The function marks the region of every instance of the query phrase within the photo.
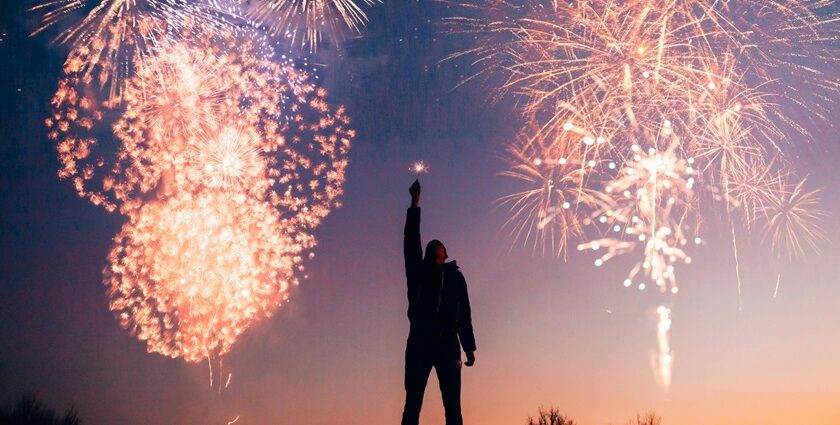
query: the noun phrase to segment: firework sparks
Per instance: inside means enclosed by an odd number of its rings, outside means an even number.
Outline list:
[[[353,33],[358,34],[367,23],[368,19],[362,5],[371,6],[381,1],[379,0],[259,0],[247,9],[246,14],[262,26],[268,27],[272,34],[286,36],[302,47],[308,46],[313,52],[323,40],[325,33],[335,41],[339,42],[348,30]]]
[[[425,162],[421,160],[414,163],[412,165],[409,169],[409,171],[411,171],[418,175],[427,173],[429,170],[428,166]]]
[[[510,208],[511,216],[505,224],[515,239],[532,245],[533,250],[550,248],[554,253],[564,253],[570,237],[581,235],[586,217],[604,198],[600,192],[589,188],[586,181],[588,174],[597,162],[587,143],[579,143],[581,138],[592,139],[592,145],[603,143],[605,138],[582,136],[571,129],[558,131],[551,138],[538,131],[535,137],[521,136],[516,143],[507,150],[506,158],[514,167],[501,174],[527,184],[529,189],[500,198],[499,204]]]
[[[668,148],[661,151],[651,146],[646,152],[640,146],[635,146],[635,153],[619,171],[617,177],[609,182],[604,191],[609,194],[608,203],[595,213],[596,221],[607,228],[607,236],[578,245],[578,250],[606,251],[594,262],[598,267],[616,256],[632,252],[639,246],[643,246],[643,257],[632,269],[623,285],[630,286],[638,275],[646,276],[662,291],[678,292],[675,269],[676,262],[691,263],[691,258],[684,251],[690,237],[687,233],[691,222],[696,220],[691,206],[694,196],[693,158],[683,159],[675,152],[680,142],[669,132],[661,142],[668,142]],[[646,283],[638,283],[639,290],[645,290]],[[663,130],[670,128],[663,125]]]
[[[710,198],[722,203],[726,212],[739,209],[748,229],[770,205],[780,205],[784,192],[772,188],[789,174],[790,164],[782,159],[767,161],[766,156],[782,157],[788,128],[807,134],[793,117],[782,114],[777,103],[770,99],[778,93],[800,94],[789,75],[803,75],[825,106],[840,97],[840,88],[831,75],[803,67],[798,59],[805,50],[831,70],[840,69],[840,61],[830,54],[837,16],[825,1],[711,3],[702,0],[671,3],[654,0],[628,2],[598,1],[566,3],[537,0],[515,3],[498,0],[478,0],[458,3],[467,15],[446,20],[450,32],[470,35],[479,40],[476,48],[453,54],[452,59],[470,55],[478,69],[471,77],[502,75],[498,94],[517,94],[528,124],[518,140],[507,157],[512,168],[503,174],[527,184],[527,189],[504,197],[500,201],[510,204],[514,235],[553,247],[551,251],[565,257],[565,247],[572,238],[586,238],[578,215],[564,213],[552,203],[558,193],[575,194],[567,205],[579,205],[579,194],[588,190],[628,209],[644,210],[644,198],[622,199],[624,191],[607,190],[621,185],[608,170],[633,169],[638,140],[658,140],[662,135],[662,124],[679,139],[673,155],[693,161],[690,179],[697,194],[666,218],[667,204],[645,220],[638,213],[622,217],[645,225],[657,222],[655,228],[637,229],[652,251],[672,240],[680,245],[691,238],[657,232],[677,231],[674,225],[686,222],[686,211],[697,217],[701,199]],[[627,252],[639,243],[618,239],[598,265],[620,252]],[[658,287],[675,258],[689,259],[677,245],[671,247],[665,272],[656,271]],[[794,101],[808,116],[825,116],[805,101]],[[806,235],[800,238],[813,239],[814,230],[802,225],[787,228]],[[592,223],[604,218],[624,233],[629,227],[611,216],[595,218]],[[546,152],[565,150],[560,156],[568,163],[552,163]],[[610,237],[581,245],[587,249],[610,244]],[[648,252],[639,270],[647,270],[653,260]],[[570,142],[561,142],[558,134],[578,137]],[[571,154],[586,156],[579,161],[565,158]],[[760,18],[760,25],[746,16]],[[779,236],[774,241],[794,240]],[[812,223],[814,217],[799,217]]]
[[[807,124],[824,119],[840,97],[840,61],[834,52],[840,14],[825,0],[717,2],[694,0],[676,2],[655,0],[629,1],[596,0],[583,2],[479,0],[440,0],[458,5],[465,15],[446,19],[445,27],[453,34],[465,34],[478,41],[476,47],[452,54],[449,59],[471,58],[472,74],[466,79],[485,78],[497,87],[497,96],[516,95],[526,125],[505,156],[510,168],[502,174],[522,183],[525,189],[499,198],[510,210],[509,226],[515,239],[523,239],[565,258],[568,245],[597,252],[596,267],[622,254],[641,254],[624,283],[642,290],[652,283],[664,292],[677,293],[676,265],[691,262],[688,247],[703,243],[698,234],[701,223],[721,215],[709,212],[722,209],[733,238],[739,294],[741,282],[735,219],[748,231],[759,222],[778,255],[815,249],[820,236],[817,191],[808,191],[802,182],[790,185],[793,164],[784,158],[795,140],[811,140]],[[669,386],[672,357],[660,338],[660,358],[656,373],[664,387]],[[670,310],[659,308],[660,323],[670,323]],[[794,107],[792,113],[779,107],[781,95]]]
[[[688,120],[688,116],[674,112],[691,110],[699,104],[688,100],[701,93],[719,89],[729,73],[722,71],[728,67],[736,68],[746,84],[767,94],[790,96],[809,116],[826,118],[824,111],[839,98],[840,84],[832,77],[840,68],[832,43],[840,31],[835,24],[839,16],[830,3],[822,0],[714,2],[695,0],[675,2],[655,0],[621,2],[602,0],[569,3],[543,0],[516,2],[497,0],[443,1],[460,5],[466,16],[447,19],[447,28],[454,33],[465,33],[476,37],[480,43],[475,48],[452,55],[474,57],[478,69],[474,76],[502,74],[501,93],[511,92],[525,96],[524,111],[553,110],[558,100],[567,101],[573,97],[609,104],[609,109],[632,125],[641,125],[652,116],[636,117],[647,108],[668,108],[670,116]],[[804,128],[776,107],[767,110],[777,123],[804,132]],[[808,85],[806,90],[796,90],[804,83]]]
[[[268,165],[265,157],[261,155],[257,134],[253,131],[227,126],[217,132],[208,140],[204,141],[196,148],[190,161],[192,169],[201,169],[202,179],[208,187],[229,188],[254,187],[264,175]]]
[[[288,296],[289,287],[297,283],[292,271],[302,260],[300,255],[305,246],[294,240],[295,231],[280,222],[271,206],[240,193],[208,190],[197,195],[185,194],[145,205],[122,229],[110,254],[104,280],[110,299],[110,309],[116,313],[122,325],[147,345],[149,351],[194,362],[225,355],[241,333],[253,323],[272,314]]]
[[[326,92],[314,84],[312,74],[289,61],[277,63],[264,53],[265,44],[246,33],[220,30],[195,38],[191,28],[186,28],[180,40],[159,45],[125,82],[120,103],[99,99],[99,91],[77,74],[63,79],[53,100],[55,113],[47,119],[51,137],[57,144],[61,166],[59,176],[72,181],[79,195],[129,217],[116,239],[103,276],[113,310],[124,327],[146,344],[149,351],[194,362],[224,356],[248,326],[275,313],[303,272],[304,253],[315,247],[314,229],[332,209],[339,206],[350,144],[354,134],[343,108],[332,109],[325,100]],[[113,132],[120,146],[99,143],[104,133]]]
[[[806,250],[818,250],[818,242],[824,239],[824,234],[819,224],[826,213],[820,207],[819,196],[820,190],[808,190],[805,186],[806,180],[804,179],[793,185],[783,185],[777,188],[778,194],[763,210],[766,220],[763,230],[765,238],[769,240],[779,253],[787,252],[791,256],[803,256]]]
[[[167,33],[171,31],[178,33],[191,26],[195,28],[221,24],[220,16],[206,3],[183,0],[53,0],[34,6],[31,11],[41,13],[41,25],[31,34],[36,35],[65,21],[77,21],[61,31],[54,41],[70,45],[70,52],[64,64],[64,72],[70,76],[76,76],[86,84],[94,84],[101,89],[106,89],[109,101],[118,101],[122,94],[123,82],[133,75],[135,67],[144,61],[167,37]],[[202,25],[194,25],[197,20]]]
[[[80,88],[76,77],[62,81],[53,100],[55,112],[47,121],[51,139],[56,140],[61,164],[59,177],[71,180],[80,195],[111,210],[119,208],[126,214],[140,207],[144,199],[184,190],[211,181],[218,185],[248,182],[251,192],[296,215],[301,222],[315,224],[338,202],[347,162],[345,156],[354,133],[342,108],[332,110],[324,99],[326,93],[313,83],[309,73],[288,63],[278,64],[255,52],[261,48],[246,38],[226,32],[207,38],[161,48],[127,83],[123,102],[118,105],[97,101],[96,91]],[[110,126],[121,143],[119,149],[99,143],[99,138]],[[263,175],[257,175],[261,160],[267,163]],[[188,165],[189,160],[203,162],[201,167]],[[115,115],[117,121],[111,126],[107,118]],[[242,51],[239,55],[228,54],[234,50]]]

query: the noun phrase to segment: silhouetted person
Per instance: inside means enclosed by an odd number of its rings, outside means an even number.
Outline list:
[[[476,348],[471,321],[471,312],[465,279],[454,261],[447,263],[446,249],[440,241],[433,240],[428,243],[423,258],[419,231],[420,217],[419,197],[421,188],[418,180],[409,189],[412,199],[407,215],[404,233],[404,251],[408,293],[410,329],[406,351],[405,380],[406,400],[401,425],[418,425],[427,379],[433,366],[437,374],[445,410],[446,425],[462,425],[460,398],[461,380],[461,346],[466,354],[465,366],[472,366],[475,361],[474,352]]]

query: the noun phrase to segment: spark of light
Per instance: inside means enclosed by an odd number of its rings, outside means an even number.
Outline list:
[[[423,160],[413,163],[409,169],[411,171],[418,175],[427,173],[429,170],[428,166]]]

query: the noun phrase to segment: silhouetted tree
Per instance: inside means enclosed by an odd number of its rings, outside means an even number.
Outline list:
[[[81,422],[75,409],[72,407],[65,412],[63,417],[58,417],[55,413],[40,402],[34,394],[27,394],[22,397],[18,403],[11,408],[0,411],[0,425],[80,425]]]
[[[537,418],[529,417],[527,425],[575,425],[575,421],[566,416],[561,415],[557,408],[553,408],[546,410],[540,407]]]
[[[659,417],[654,413],[651,412],[643,415],[638,415],[627,424],[629,425],[662,425],[662,421],[661,417]]]

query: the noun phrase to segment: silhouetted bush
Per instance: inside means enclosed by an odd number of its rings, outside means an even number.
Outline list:
[[[575,425],[574,420],[560,414],[558,408],[553,408],[546,410],[540,407],[537,418],[533,418],[529,417],[527,425]]]
[[[558,408],[552,408],[546,411],[544,408],[540,408],[537,418],[529,417],[527,425],[575,425],[575,421],[567,416],[561,415]],[[651,412],[643,415],[638,415],[627,423],[627,425],[662,425],[662,418]]]
[[[662,425],[662,419],[653,413],[652,412],[644,415],[638,415],[627,424],[629,425]]]
[[[55,413],[40,402],[35,395],[29,394],[22,397],[18,403],[11,408],[0,411],[0,425],[80,425],[81,422],[75,409],[72,407],[65,412],[63,417],[58,417]]]

